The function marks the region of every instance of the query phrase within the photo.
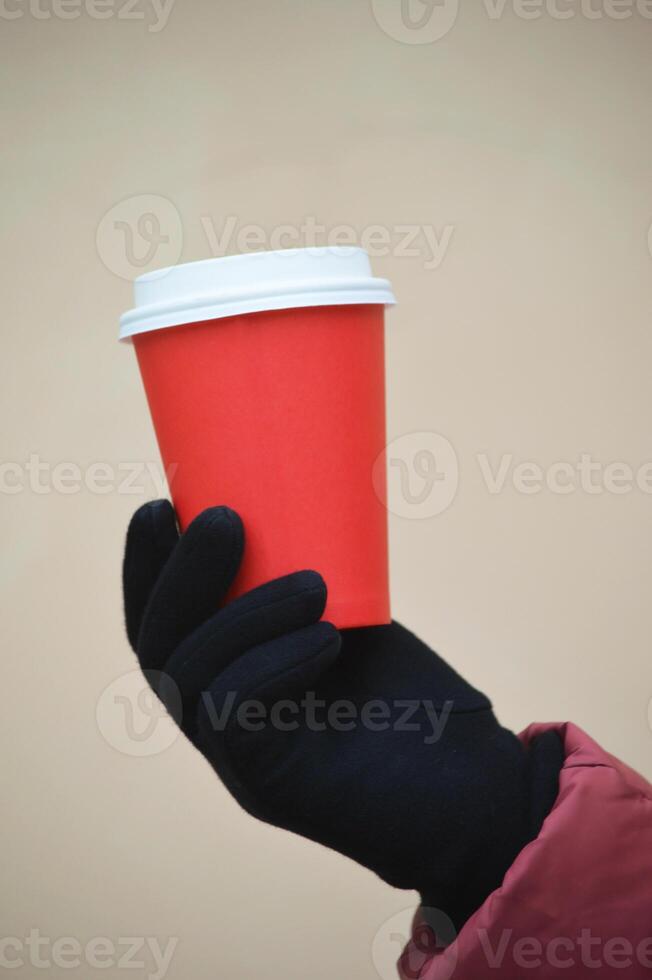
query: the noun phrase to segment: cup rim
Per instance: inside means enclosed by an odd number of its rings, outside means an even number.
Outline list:
[[[135,306],[120,317],[120,339],[125,340],[144,332],[250,313],[314,306],[370,304],[393,306],[396,302],[389,279],[373,277],[368,252],[359,246],[322,246],[245,253],[204,259],[148,272],[134,280]]]

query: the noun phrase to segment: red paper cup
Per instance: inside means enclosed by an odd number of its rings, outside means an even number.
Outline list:
[[[368,257],[363,249],[327,248],[261,253],[201,261],[142,276],[135,284],[136,307],[122,318],[121,337],[133,340],[170,489],[182,529],[205,507],[226,503],[242,516],[246,533],[245,555],[230,598],[281,575],[309,567],[321,572],[328,586],[328,600],[324,617],[340,628],[387,623],[390,619],[386,510],[372,481],[373,464],[385,447],[384,306],[395,302],[388,281],[372,277]]]

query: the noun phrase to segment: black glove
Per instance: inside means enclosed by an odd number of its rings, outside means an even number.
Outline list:
[[[445,911],[457,928],[499,883],[520,849],[535,836],[555,798],[562,755],[558,736],[540,738],[528,753],[514,734],[498,725],[487,698],[468,684],[436,654],[399,624],[341,631],[321,620],[327,587],[315,571],[300,571],[266,584],[218,609],[237,573],[245,542],[239,516],[224,506],[205,510],[179,539],[172,505],[160,500],[139,508],[129,527],[124,565],[124,593],[128,637],[144,671],[187,735],[243,807],[258,818],[329,846],[371,869],[394,887],[419,890],[426,905]]]

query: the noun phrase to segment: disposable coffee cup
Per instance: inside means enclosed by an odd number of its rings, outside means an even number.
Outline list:
[[[227,503],[243,517],[246,539],[244,558],[230,598],[281,575],[305,568],[321,572],[327,584],[328,599],[324,617],[340,628],[389,623],[387,515],[374,466],[385,445],[384,309],[395,302],[389,281],[373,277],[367,252],[359,248],[310,248],[247,254],[199,261],[146,274],[135,281],[135,307],[121,317],[121,339],[133,341],[174,505],[182,530],[206,507]]]

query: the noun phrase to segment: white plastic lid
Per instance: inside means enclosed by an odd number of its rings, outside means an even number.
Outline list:
[[[190,323],[261,311],[324,305],[373,304],[393,305],[395,301],[389,280],[373,277],[367,251],[357,247],[322,247],[251,253],[192,262],[147,273],[134,281],[135,307],[120,318],[120,339],[127,339],[135,334]]]

